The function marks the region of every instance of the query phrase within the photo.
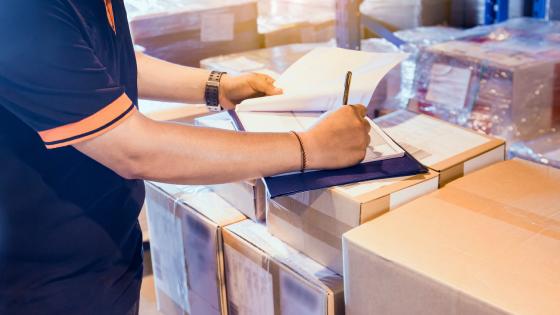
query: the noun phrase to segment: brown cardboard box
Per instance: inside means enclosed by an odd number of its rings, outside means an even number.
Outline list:
[[[417,114],[404,110],[400,110],[375,120],[393,139],[423,164],[440,174],[440,187],[462,176],[494,163],[505,160],[505,144],[503,140],[484,135],[423,114]]]
[[[269,201],[267,224],[269,231],[275,236],[337,273],[342,275],[342,234],[376,217],[407,202],[437,189],[439,180],[436,171],[429,174],[390,179],[378,180],[305,192],[283,197],[279,197]]]
[[[246,219],[243,215],[226,202],[204,187],[168,185],[148,182],[146,185],[149,229],[152,260],[155,281],[158,309],[166,315],[175,314],[227,314],[223,262],[222,227]]]
[[[213,191],[240,211],[249,218],[257,222],[261,222],[265,220],[266,216],[266,189],[264,183],[261,179],[214,185],[209,186]],[[231,130],[235,130],[232,120],[227,112],[220,113],[201,117],[195,119],[195,124],[199,126],[224,129]]]
[[[259,32],[263,37],[263,47],[268,48],[276,46],[300,43],[306,43],[327,42],[335,37],[335,5],[334,1],[305,1],[305,2],[289,0],[259,0]]]
[[[186,1],[167,0],[163,1],[139,1],[127,3],[131,32],[135,44],[145,48],[145,53],[172,62],[197,67],[202,59],[212,56],[231,53],[260,48],[260,38],[257,28],[258,5],[255,0],[196,0]]]
[[[297,314],[314,315],[335,315],[344,314],[344,302],[342,282],[342,278],[268,234],[264,226],[249,220],[228,226],[223,232],[224,242],[224,251],[229,313],[233,314],[256,315],[293,315]]]
[[[458,314],[560,314],[560,170],[519,160],[513,160],[496,164],[455,181],[438,191],[407,204],[373,221],[346,233],[343,239],[346,310],[349,315],[374,314],[414,314],[419,315]]]

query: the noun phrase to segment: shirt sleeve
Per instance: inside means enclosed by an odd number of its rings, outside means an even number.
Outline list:
[[[117,84],[97,57],[71,5],[67,1],[19,0],[4,0],[0,5],[0,69],[0,104],[36,131],[48,148],[56,148],[78,143],[100,135],[115,127],[137,110],[122,86]]]

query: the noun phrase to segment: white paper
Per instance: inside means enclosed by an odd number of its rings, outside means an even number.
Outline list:
[[[209,42],[232,41],[234,38],[234,34],[235,18],[234,14],[228,13],[208,13],[201,15],[201,42]]]
[[[316,112],[237,112],[238,116],[245,130],[249,132],[287,132],[294,131],[299,132],[307,130],[311,127],[319,120],[323,114]],[[366,153],[366,156],[362,162],[365,163],[404,156],[404,151],[396,144],[374,123],[368,119],[371,125],[370,135],[371,141]]]
[[[189,288],[184,256],[183,236],[181,224],[180,220],[167,210],[159,207],[148,210],[150,237],[151,237],[152,253],[154,260],[154,275],[157,287],[164,292],[187,313],[190,313],[189,292]]]
[[[444,105],[452,109],[460,109],[465,106],[471,79],[471,70],[467,68],[460,68],[442,64],[433,64],[430,75],[430,81],[426,98],[428,101]]]
[[[349,96],[349,104],[368,104],[378,84],[389,71],[406,58],[408,54],[398,53],[374,53],[326,47],[320,47],[313,50],[300,59],[287,69],[274,84],[285,91],[283,95],[246,100],[237,106],[237,111],[327,111],[341,106],[344,92],[344,85],[346,74],[349,70],[353,73]]]
[[[272,275],[266,270],[230,246],[225,243],[226,272],[228,279],[227,283],[227,288],[229,303],[236,308],[235,314],[257,315],[268,314],[274,314],[273,287],[273,282]]]
[[[423,164],[429,166],[433,165],[491,141],[485,137],[474,132],[468,131],[445,122],[423,115],[419,115],[404,111],[400,111],[395,113],[384,116],[375,121],[384,128],[385,132],[401,145],[411,154]]]

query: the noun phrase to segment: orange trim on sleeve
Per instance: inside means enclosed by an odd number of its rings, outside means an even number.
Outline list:
[[[122,94],[120,97],[102,109],[88,117],[74,123],[39,132],[41,139],[47,144],[54,142],[57,142],[87,134],[109,124],[121,115],[130,109],[132,102],[126,94]]]
[[[113,129],[119,125],[135,112],[138,111],[134,108],[129,111],[122,117],[117,121],[109,126],[98,131],[87,135],[88,136],[80,137],[75,139],[57,143],[52,145],[46,145],[46,149],[53,149],[71,145],[79,143],[100,136],[105,133]]]

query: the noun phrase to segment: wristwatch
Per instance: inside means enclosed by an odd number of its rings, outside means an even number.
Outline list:
[[[219,95],[220,81],[222,77],[227,72],[212,71],[209,77],[205,87],[205,100],[207,108],[211,111],[215,111],[215,112],[224,110],[219,103]]]

